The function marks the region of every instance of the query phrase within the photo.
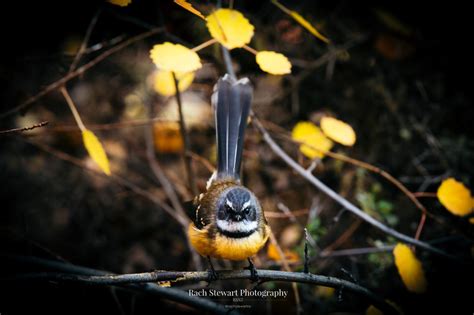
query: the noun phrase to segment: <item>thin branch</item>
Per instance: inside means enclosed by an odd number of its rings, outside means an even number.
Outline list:
[[[56,81],[50,84],[45,88],[35,95],[29,98],[25,101],[17,106],[5,112],[0,114],[0,120],[22,110],[25,110],[34,103],[46,95],[55,90],[59,88],[72,79],[77,77],[81,75],[111,55],[117,52],[134,43],[144,39],[153,35],[164,31],[164,28],[157,28],[152,30],[138,35],[126,40],[104,52],[89,62],[74,71],[69,73]]]
[[[0,135],[2,134],[6,134],[22,132],[32,130],[34,129],[43,127],[49,124],[49,122],[47,121],[45,121],[26,127],[15,128],[6,130],[2,130],[0,131]]]
[[[156,271],[152,272],[116,275],[114,274],[98,275],[80,275],[68,273],[44,272],[19,274],[2,280],[39,280],[48,281],[79,282],[94,285],[125,285],[154,282],[171,281],[174,283],[204,281],[208,280],[209,275],[207,271],[198,272],[194,271]],[[259,279],[264,282],[269,281],[276,281],[304,283],[314,285],[319,285],[336,288],[341,288],[353,292],[366,298],[378,308],[386,314],[398,314],[395,309],[382,298],[365,288],[359,285],[349,281],[333,277],[305,273],[259,269],[258,272]],[[220,281],[225,280],[250,280],[252,276],[250,270],[221,270],[216,272]]]
[[[420,239],[421,233],[424,227],[426,221],[426,217],[427,217],[425,213],[422,213],[421,216],[416,232],[415,237],[416,240]]]
[[[176,212],[178,212],[183,218],[187,218],[186,212],[184,210],[173,186],[169,180],[166,176],[161,167],[158,163],[153,143],[154,143],[154,139],[153,126],[150,124],[145,130],[145,134],[146,154],[149,165],[153,173],[158,180]],[[190,221],[189,218],[182,228],[187,229]],[[150,106],[149,105],[148,114],[150,116],[152,115]]]
[[[216,314],[238,314],[238,311],[231,311],[227,308],[212,301],[207,299],[191,296],[186,292],[179,289],[162,287],[152,283],[139,283],[115,283],[119,286],[136,291],[157,295],[167,299],[193,307],[199,310],[207,311]],[[105,271],[93,269],[61,262],[44,259],[35,257],[31,257],[1,254],[2,260],[7,260],[14,261],[20,264],[30,264],[40,266],[47,269],[59,271],[67,274],[68,276],[81,278],[82,277],[109,277],[113,275],[112,273]],[[25,279],[32,278],[26,275],[19,275],[17,279],[21,278]],[[45,276],[40,276],[37,280]],[[50,273],[57,275],[59,273]]]
[[[160,183],[171,203],[176,212],[187,221],[183,228],[185,230],[187,229],[190,221],[179,199],[175,189],[157,161],[154,145],[154,138],[153,125],[149,124],[145,130],[145,134],[146,154],[149,165],[153,173]],[[198,255],[192,248],[188,240],[188,245],[192,258],[195,268],[200,269],[202,268],[202,265]],[[152,105],[149,103],[148,110],[148,117],[150,120],[153,115]]]
[[[64,86],[63,86],[59,88],[66,101],[70,109],[73,114],[74,118],[75,119],[78,126],[81,131],[86,131],[86,128],[82,120],[72,99]]]
[[[332,158],[366,169],[383,177],[395,186],[406,195],[421,212],[432,218],[443,225],[445,223],[428,211],[424,205],[417,199],[416,193],[412,193],[409,189],[398,180],[386,171],[380,168],[360,160],[355,159],[342,154],[329,151],[325,151],[324,154]],[[302,142],[296,141],[286,134],[287,132],[286,130],[278,126],[274,126],[272,123],[272,128],[276,128],[282,132],[282,137],[287,140],[298,144],[303,144]],[[313,149],[317,151],[321,151],[320,149],[305,143],[305,145],[309,146]]]
[[[426,243],[415,239],[399,232],[389,227],[378,221],[359,208],[354,205],[327,186],[313,175],[305,170],[305,169],[288,155],[272,138],[254,114],[253,119],[254,124],[263,136],[264,139],[275,154],[276,154],[283,160],[293,169],[317,188],[346,209],[383,232],[407,243],[411,244],[453,260],[459,261],[459,258],[456,257]]]
[[[159,117],[157,117],[150,119],[146,119],[128,120],[114,123],[102,124],[88,124],[88,130],[109,130],[120,129],[130,127],[140,127],[149,125],[155,122],[177,122],[177,120],[168,119]],[[76,131],[80,129],[76,125],[56,125],[47,129],[48,132],[67,132]]]
[[[192,165],[191,158],[187,154],[190,150],[189,136],[188,135],[184,119],[181,95],[179,89],[179,83],[177,78],[175,72],[172,72],[173,79],[176,93],[175,95],[177,102],[178,106],[179,118],[180,116],[179,122],[181,135],[183,139],[184,146],[183,155],[183,161],[184,161],[189,185],[193,194],[193,195],[197,195],[198,191],[196,183],[194,171]]]

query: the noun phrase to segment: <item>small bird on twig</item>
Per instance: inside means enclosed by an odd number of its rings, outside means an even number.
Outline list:
[[[207,191],[194,199],[195,217],[188,229],[188,236],[192,245],[199,254],[208,258],[211,269],[210,278],[216,279],[217,275],[212,265],[210,257],[232,260],[243,260],[248,259],[250,271],[254,280],[258,279],[256,270],[250,258],[258,252],[265,244],[269,236],[270,230],[259,202],[254,193],[242,185],[240,179],[240,170],[244,136],[252,100],[253,89],[248,78],[237,80],[226,74],[216,84],[212,97],[212,103],[215,113],[218,162],[218,168],[208,182]]]

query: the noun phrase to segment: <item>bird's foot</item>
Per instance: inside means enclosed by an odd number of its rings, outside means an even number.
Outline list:
[[[248,258],[249,266],[245,267],[245,269],[248,269],[250,271],[251,275],[250,279],[253,283],[258,282],[260,280],[258,275],[257,270],[254,265],[250,258]]]

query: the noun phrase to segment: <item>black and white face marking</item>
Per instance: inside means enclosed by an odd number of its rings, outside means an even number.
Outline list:
[[[241,187],[233,187],[222,194],[218,203],[218,209],[216,217],[217,227],[219,231],[228,236],[235,237],[243,237],[248,236],[258,229],[258,218],[260,214],[260,207],[257,200],[253,194],[245,188]]]

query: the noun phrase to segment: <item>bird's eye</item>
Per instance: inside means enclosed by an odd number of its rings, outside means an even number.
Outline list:
[[[246,207],[243,211],[244,214],[247,215],[250,213],[250,208],[248,207]]]

